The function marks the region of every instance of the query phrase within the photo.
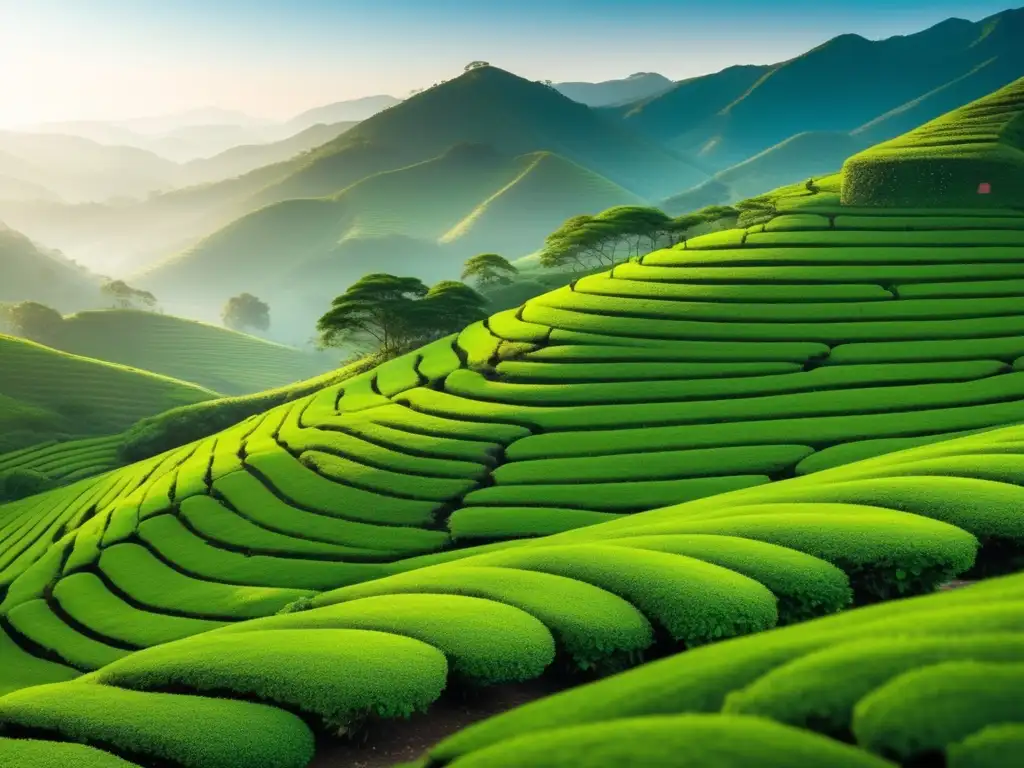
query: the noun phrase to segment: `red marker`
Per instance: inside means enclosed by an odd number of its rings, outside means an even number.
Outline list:
[[[978,194],[991,194],[991,184],[987,182],[982,182],[984,183],[979,184],[978,190]]]

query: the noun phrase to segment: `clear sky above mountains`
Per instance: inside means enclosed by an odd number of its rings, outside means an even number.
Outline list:
[[[559,81],[613,79],[638,71],[656,71],[676,79],[707,73],[735,63],[770,63],[796,55],[839,34],[850,32],[874,39],[917,31],[951,16],[976,20],[1016,5],[1012,0],[667,0],[173,0],[0,0],[0,72],[4,73],[0,114],[0,127],[55,120],[120,119],[212,106],[278,119],[327,102],[381,93],[404,96],[411,90],[457,74],[465,63],[479,57],[526,77]]]

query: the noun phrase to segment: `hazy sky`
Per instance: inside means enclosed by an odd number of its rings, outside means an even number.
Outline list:
[[[1012,0],[447,0],[0,0],[0,126],[66,119],[112,119],[159,114],[210,105],[281,119],[310,107],[339,100],[380,93],[404,96],[412,89],[458,74],[464,64],[479,57],[530,79],[591,80],[618,78],[637,71],[657,71],[675,79],[711,72],[736,63],[770,63],[792,57],[838,34],[853,32],[874,39],[916,31],[951,16],[976,20],[1016,4]]]

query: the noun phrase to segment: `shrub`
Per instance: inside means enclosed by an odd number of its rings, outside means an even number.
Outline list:
[[[21,468],[14,468],[0,474],[0,501],[14,501],[43,492],[49,488],[52,480],[45,474],[37,470]]]
[[[138,768],[133,764],[113,755],[84,745],[24,739],[9,739],[0,737],[0,764],[12,768],[66,768],[73,765],[77,768]]]
[[[1016,724],[990,725],[959,743],[951,746],[947,752],[947,768],[1004,768],[1014,763],[1024,751],[1024,725]]]
[[[168,694],[144,694],[101,685],[74,682],[33,687],[0,698],[0,723],[67,740],[99,745],[122,753],[144,756],[149,761],[164,761],[187,768],[303,768],[311,760],[314,750],[313,735],[299,717],[268,706],[222,699]]]
[[[213,633],[140,651],[89,676],[90,681],[138,690],[184,689],[201,693],[228,691],[238,696],[251,696],[319,717],[327,728],[341,732],[359,723],[364,716],[405,717],[424,709],[440,695],[445,686],[448,668],[443,653],[421,641],[375,631],[322,629],[315,631],[277,629],[233,634]]]

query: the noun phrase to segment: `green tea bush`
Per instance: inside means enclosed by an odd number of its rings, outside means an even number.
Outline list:
[[[555,645],[550,632],[540,621],[522,610],[490,600],[454,595],[397,594],[368,598],[239,624],[222,631],[228,633],[285,629],[294,630],[345,629],[371,630],[410,637],[435,647],[446,655],[452,673],[463,681],[478,685],[487,685],[528,680],[538,677],[554,659]]]
[[[939,752],[994,723],[1024,723],[1024,698],[1020,694],[1024,678],[1024,664],[988,663],[977,661],[950,661],[909,671],[876,689],[858,702],[854,710],[852,729],[858,743],[868,750],[906,762],[928,753]]]
[[[331,730],[349,729],[367,716],[404,717],[423,710],[440,695],[446,684],[448,668],[443,653],[418,640],[375,631],[322,629],[315,632],[279,629],[231,634],[214,633],[141,651],[93,674],[90,681],[138,690],[185,689],[196,692],[230,692],[236,695],[249,696],[317,716]]]
[[[187,768],[304,768],[313,757],[314,741],[312,733],[298,717],[269,706],[215,698],[164,694],[145,694],[102,685],[74,682],[38,686],[0,697],[0,725],[22,728],[74,742],[86,743]]]
[[[764,768],[791,768],[797,765],[836,768],[892,768],[890,763],[829,739],[756,718],[694,715],[647,717],[606,724],[566,728],[513,739],[456,760],[449,764],[453,768],[565,768],[584,764],[593,768],[618,768],[625,765],[635,765],[647,768],[747,768],[754,765]]]
[[[0,737],[0,763],[8,768],[66,768],[73,765],[79,768],[138,768],[134,764],[110,754],[84,745],[25,739],[12,739]]]
[[[454,541],[497,540],[549,535],[621,518],[620,514],[563,508],[523,507],[475,507],[467,506],[457,510],[448,518],[448,528]]]
[[[48,489],[51,485],[51,478],[41,471],[32,469],[14,468],[0,474],[0,501],[14,501],[40,493]]]
[[[970,736],[960,743],[950,746],[947,751],[947,764],[949,768],[1002,768],[1013,764],[1024,751],[1024,724],[1003,724],[989,726]]]
[[[127,656],[129,651],[116,648],[79,633],[65,623],[50,609],[45,600],[35,600],[17,606],[7,614],[6,618],[14,629],[55,654],[70,666],[82,670],[93,670]]]

